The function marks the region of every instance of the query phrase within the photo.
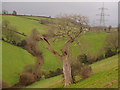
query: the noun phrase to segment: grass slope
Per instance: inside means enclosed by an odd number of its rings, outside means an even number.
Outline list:
[[[16,73],[19,73],[23,71],[24,66],[28,65],[29,64],[34,64],[35,61],[33,60],[36,59],[32,56],[26,51],[22,49],[17,47],[4,42],[2,42],[2,79],[8,83],[9,86],[10,84],[10,86],[14,84],[18,81],[18,74]]]
[[[89,32],[89,33],[86,33],[80,36],[79,40],[80,40],[81,43],[80,43],[81,46],[72,47],[72,45],[71,44],[72,52],[70,52],[71,56],[74,56],[70,58],[76,58],[80,53],[85,53],[87,50],[91,55],[95,55],[96,56],[97,54],[99,54],[99,50],[100,50],[100,48],[102,48],[104,43],[105,38],[108,34],[104,32],[95,33],[95,32]],[[45,33],[44,28],[46,27],[45,26],[38,23],[37,21],[34,20],[29,20],[29,19],[24,18],[22,16],[8,16],[8,15],[4,15],[2,17],[3,20],[7,20],[10,21],[10,22],[12,26],[15,26],[18,29],[18,31],[22,33],[24,32],[25,34],[30,34],[31,31],[33,28],[38,28],[39,32],[41,32],[41,33]],[[42,67],[42,70],[50,71],[49,70],[55,70],[56,68],[62,68],[62,64],[61,61],[58,59],[59,58],[54,55],[55,55],[43,48],[42,48],[42,46],[46,46],[46,44],[43,42],[42,41],[39,43],[40,48],[43,51],[44,60],[45,60],[43,67]],[[22,55],[24,55],[24,58],[26,58],[26,59],[24,59],[24,62],[25,60],[29,60],[29,58],[27,59],[28,56],[26,56],[27,53],[25,54],[23,52],[19,52],[19,50],[18,47],[13,46],[3,43],[3,47],[5,47],[3,48],[3,51],[4,52],[3,55],[4,57],[3,57],[3,61],[5,62],[5,61],[9,61],[10,62],[9,58],[6,58],[10,56],[12,57],[14,57],[15,59],[14,54],[16,54],[16,56],[18,56],[20,58],[17,60],[18,62],[23,62],[21,60],[23,58]],[[56,43],[53,43],[51,42],[51,44],[54,46],[54,48],[57,51],[60,50],[64,45],[65,42],[64,40],[57,40],[57,42]],[[6,76],[7,78],[4,78],[5,80],[9,82],[12,82],[12,78],[11,79],[8,79],[9,76],[5,75],[6,73],[3,73],[3,75],[4,77]],[[4,69],[7,69],[7,68],[5,68],[9,64],[6,62],[6,63],[4,63],[4,66],[3,67]],[[40,17],[31,17],[31,18],[39,18],[39,19],[44,19]],[[13,60],[14,63],[14,65],[15,63],[18,63],[16,62],[16,59]],[[3,71],[9,73],[9,72],[11,73],[8,69],[7,71]],[[14,70],[14,67],[11,67]],[[9,47],[12,47],[12,48],[9,48]],[[21,51],[24,51],[20,49]],[[77,42],[73,43],[74,44]],[[11,52],[10,54],[9,52]],[[8,55],[7,53],[9,53]],[[11,81],[9,81],[9,80],[11,80]],[[87,46],[87,45],[89,45]],[[8,52],[8,51],[10,51]],[[15,60],[15,62],[14,61]],[[19,68],[21,68],[19,67]],[[17,69],[16,70],[17,71]],[[11,75],[13,74],[13,73]],[[10,75],[8,74],[8,75]],[[29,17],[28,17],[29,18]],[[46,18],[45,18],[46,19]],[[16,48],[17,48],[17,49]],[[92,52],[91,51],[92,51]],[[5,58],[5,59],[4,59]],[[19,61],[18,60],[19,60]],[[22,63],[21,63],[22,64]],[[4,76],[5,75],[5,76]],[[7,80],[8,79],[8,80]],[[14,81],[14,80],[13,80]],[[17,81],[17,80],[16,81]]]
[[[44,33],[46,32],[44,29],[45,26],[38,23],[38,21],[27,19],[22,16],[15,16],[7,15],[3,15],[2,18],[2,20],[8,20],[12,26],[16,27],[19,32],[29,35],[27,34],[30,34],[32,29],[36,28],[39,32],[43,34]]]
[[[75,84],[72,84],[69,86],[65,88],[117,88],[118,86],[118,57],[117,55],[112,57],[111,57],[101,61],[95,63],[91,65],[93,70],[93,74],[92,76],[85,80],[80,80],[79,82]],[[64,85],[62,76],[61,75],[59,76],[53,77],[48,79],[42,80],[31,85],[26,88],[62,88],[63,86]]]
[[[87,33],[83,35],[79,38],[81,46],[72,47],[76,42],[71,45],[72,52],[71,50],[70,53],[71,55],[69,56],[73,56],[70,58],[75,58],[81,53],[85,53],[86,51],[87,50],[90,54],[92,56],[96,56],[100,54],[100,53],[104,53],[105,52],[101,52],[100,49],[103,47],[105,38],[108,34],[103,32],[96,33],[93,32]],[[45,70],[55,70],[54,66],[55,67],[59,67],[60,69],[62,65],[61,62],[58,57],[57,57],[53,54],[47,50],[41,47],[43,46],[47,46],[47,44],[41,41],[39,44],[40,47],[43,52],[44,60],[45,58],[45,63],[43,67],[41,67]],[[52,45],[55,50],[58,51],[62,48],[64,47],[64,45],[65,41],[63,40],[58,40],[54,43],[51,42]],[[88,46],[84,46],[88,43],[91,45]],[[82,46],[82,50],[81,48]]]

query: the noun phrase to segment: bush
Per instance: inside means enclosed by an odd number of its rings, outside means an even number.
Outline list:
[[[26,46],[24,45],[28,45],[27,44],[26,40],[23,40],[16,45],[19,46],[23,48]]]
[[[8,83],[4,81],[2,81],[2,88],[9,88]]]
[[[92,72],[92,68],[88,65],[82,65],[81,69],[80,74],[83,80],[84,79],[85,79],[91,76]]]
[[[63,73],[62,69],[58,68],[57,68],[55,72],[57,76],[58,75],[59,75]]]
[[[98,56],[97,54],[92,55],[88,54],[87,56],[87,60],[89,63],[90,64],[94,63],[94,61],[95,63]]]
[[[47,20],[43,20],[43,19],[39,21],[41,25],[42,24],[48,24],[52,23],[52,21],[45,19]]]
[[[14,40],[13,39],[12,44],[16,45],[16,41]]]
[[[86,64],[90,62],[87,61],[87,55],[86,54],[82,54],[78,56],[77,59],[78,60],[82,63]]]
[[[22,72],[27,73],[32,73],[34,68],[34,65],[30,64],[31,65],[28,65],[24,67],[24,71]]]
[[[78,61],[76,61],[72,63],[71,62],[71,66],[72,76],[75,83],[75,76],[81,76],[83,80],[84,79],[85,79],[91,76],[92,70],[92,68],[87,64],[83,64],[77,60]]]
[[[38,71],[35,77],[34,75],[35,81],[39,81],[42,77],[42,74],[40,70],[39,73]]]
[[[28,73],[32,74],[34,69],[34,65],[31,64],[26,66],[25,65],[23,73]],[[35,81],[39,81],[41,78],[42,74],[40,70],[39,70],[36,75],[37,76],[34,76]]]
[[[104,48],[106,51],[107,53],[108,51],[112,52],[115,51],[113,52],[117,52],[118,48],[118,32],[113,32],[109,34],[106,38]],[[111,49],[112,50],[110,50],[110,49]]]
[[[96,60],[97,61],[101,60],[105,58],[104,55],[99,55]]]
[[[107,48],[105,52],[105,58],[111,57],[112,56],[116,54],[118,52],[114,51],[113,51],[109,48]]]
[[[50,69],[49,73],[44,73],[46,79],[47,78],[53,77],[59,75],[63,73],[62,70],[63,69],[57,68],[55,71],[51,71]]]
[[[20,75],[19,82],[19,83],[26,86],[31,84],[35,82],[34,75],[31,73],[23,73]]]

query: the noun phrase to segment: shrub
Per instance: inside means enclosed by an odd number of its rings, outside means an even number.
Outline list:
[[[109,34],[106,38],[104,48],[106,51],[110,51],[110,52],[113,51],[117,52],[118,48],[118,32],[113,32]],[[111,51],[110,50],[111,48]]]
[[[28,45],[27,44],[26,40],[22,40],[21,42],[17,43],[17,46],[19,46],[23,48],[26,46],[24,45]]]
[[[4,81],[2,81],[2,88],[9,88],[8,83]]]
[[[28,73],[32,74],[34,69],[34,65],[31,64],[26,66],[25,65],[23,73]],[[37,76],[34,76],[35,81],[39,81],[41,78],[42,74],[43,73],[39,70],[36,75]]]
[[[39,81],[42,77],[42,75],[41,71],[38,71],[36,75],[35,77],[34,75],[35,81]]]
[[[87,55],[86,54],[82,54],[78,56],[77,59],[78,60],[82,63],[87,64],[88,63],[87,59]]]
[[[82,65],[81,69],[80,74],[83,79],[85,79],[91,76],[92,72],[92,68],[88,65]]]
[[[75,62],[71,63],[71,66],[72,76],[75,83],[75,76],[81,76],[83,80],[84,79],[85,79],[91,76],[92,70],[92,68],[87,64],[83,64],[77,60],[78,61],[73,61]]]
[[[23,47],[27,44],[26,40],[22,40],[21,43],[21,47],[22,47],[25,48]]]
[[[99,55],[96,60],[97,61],[104,59],[104,55]]]
[[[58,75],[59,75],[63,73],[62,69],[58,68],[57,68],[55,72],[57,76]]]
[[[22,72],[27,73],[32,73],[34,68],[34,65],[30,64],[24,67],[24,71]]]
[[[95,63],[98,56],[96,54],[92,55],[88,54],[87,56],[87,60],[89,63],[90,64],[94,63],[94,61]]]
[[[19,83],[26,86],[32,84],[34,81],[35,83],[34,75],[31,73],[23,73],[20,75],[19,82]]]
[[[109,48],[107,48],[105,52],[105,58],[111,57],[112,56],[116,54],[118,52],[114,51],[113,51]]]
[[[59,75],[63,73],[62,70],[63,69],[57,68],[55,71],[51,71],[50,69],[49,73],[44,73],[46,79],[47,78],[53,77]]]
[[[14,40],[13,39],[12,44],[16,45],[16,41]]]
[[[39,21],[41,25],[42,24],[48,24],[52,23],[52,21],[45,19],[47,20],[43,19]]]

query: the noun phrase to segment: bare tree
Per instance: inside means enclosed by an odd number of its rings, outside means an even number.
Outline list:
[[[63,37],[66,41],[64,45],[64,46],[65,47],[60,50],[62,54],[60,54],[56,51],[54,50],[52,45],[50,43],[44,36],[40,35],[38,36],[42,39],[47,43],[49,47],[47,48],[48,47],[43,47],[45,48],[60,58],[62,62],[63,66],[63,70],[65,82],[65,86],[67,86],[71,84],[72,82],[73,84],[73,81],[71,73],[71,68],[69,54],[69,48],[72,43],[76,41],[77,41],[77,39],[85,28],[88,26],[88,21],[87,17],[79,15],[61,15],[63,16],[58,16],[56,19],[54,24],[50,25],[51,27],[51,31],[55,30],[54,31],[54,35],[57,39],[57,37],[63,39]]]
[[[38,46],[37,45],[40,39],[38,39],[40,38],[36,35],[39,34],[37,30],[35,29],[33,29],[31,35],[27,36],[26,42],[27,40],[27,45],[25,47],[26,50],[32,55],[37,58],[37,63],[36,61],[35,67],[33,73],[35,75],[35,79],[36,78],[39,71],[37,71],[41,69],[40,68],[44,62],[43,55],[42,57],[42,52]]]
[[[110,24],[108,28],[109,30],[110,32],[112,28],[112,27]]]
[[[14,10],[12,14],[13,15],[15,15],[16,17],[17,13],[15,10]]]
[[[8,15],[8,11],[6,10],[2,10],[2,14],[6,15],[7,13]]]

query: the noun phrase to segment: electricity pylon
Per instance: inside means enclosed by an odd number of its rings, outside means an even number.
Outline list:
[[[100,16],[99,23],[100,21],[100,26],[105,26],[105,20],[106,22],[105,17],[105,16],[109,16],[109,14],[105,14],[105,10],[107,10],[109,9],[104,7],[104,2],[103,5],[101,8],[98,9],[102,11],[101,12],[100,14],[95,14],[98,16]]]

